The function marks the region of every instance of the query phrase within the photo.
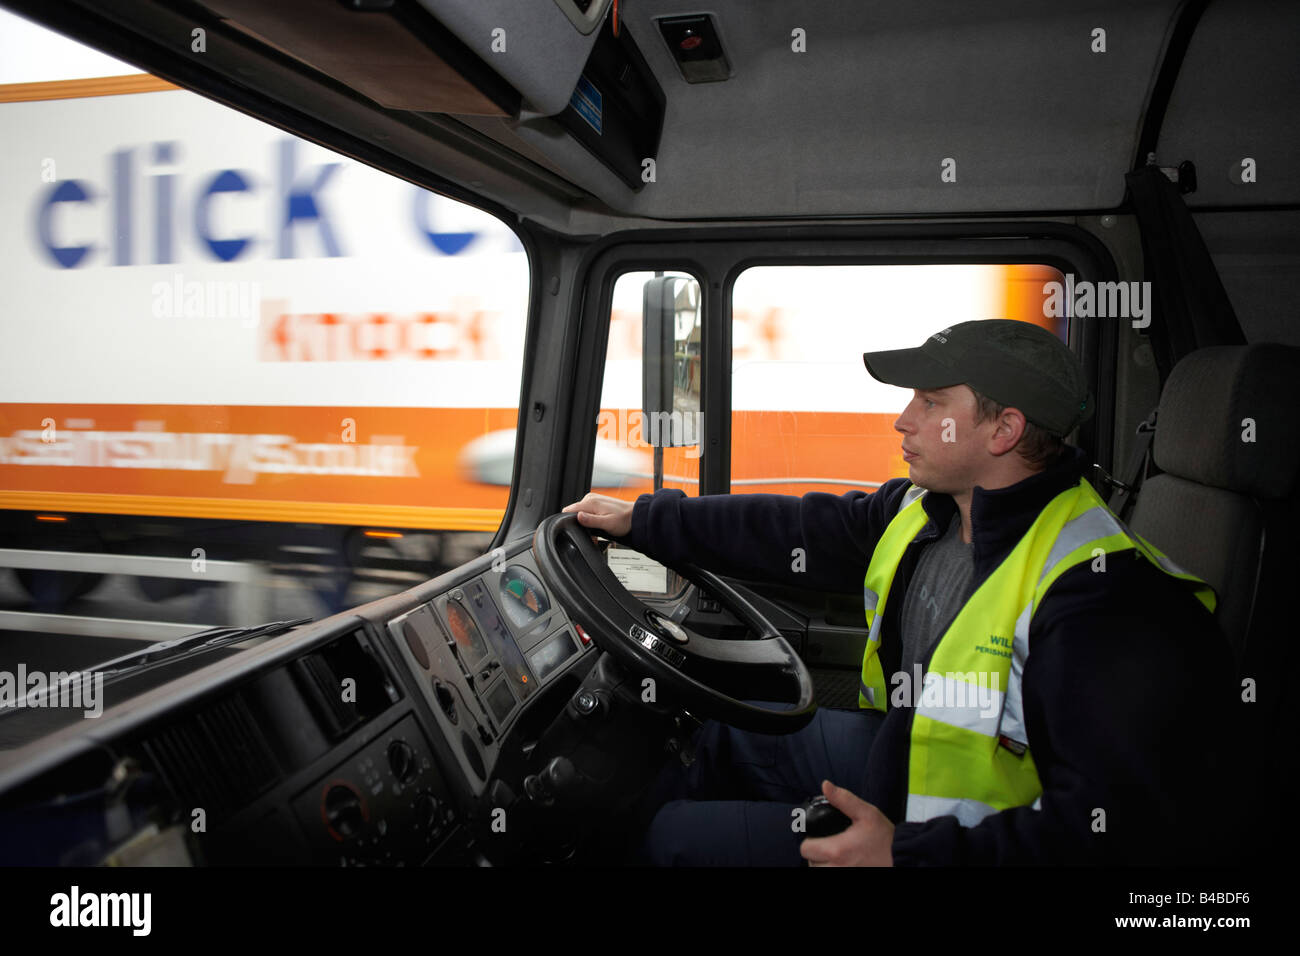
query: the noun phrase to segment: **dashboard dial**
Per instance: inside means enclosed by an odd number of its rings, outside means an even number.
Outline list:
[[[524,629],[543,616],[550,610],[550,604],[542,584],[528,569],[518,565],[513,565],[506,568],[500,580],[499,586],[501,602],[507,616],[517,629]]]
[[[467,609],[458,600],[450,599],[446,605],[446,615],[448,624],[458,649],[466,661],[472,664],[486,655],[487,647],[480,631]]]

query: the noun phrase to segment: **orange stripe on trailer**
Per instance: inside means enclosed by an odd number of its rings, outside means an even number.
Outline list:
[[[320,515],[344,507],[352,514],[383,515],[383,506],[402,507],[401,514],[427,514],[431,506],[501,514],[508,500],[509,488],[466,479],[459,457],[466,444],[488,432],[515,428],[517,409],[449,408],[35,404],[0,404],[0,486],[12,492],[61,493],[159,500],[171,497],[193,501],[248,502],[243,511],[273,502],[292,502]],[[378,516],[361,518],[359,523],[383,526],[395,523]],[[334,520],[327,517],[294,520]]]
[[[210,518],[222,520],[350,525],[385,525],[410,529],[494,532],[500,526],[504,510],[455,507],[419,507],[285,501],[258,501],[157,496],[102,495],[49,492],[33,493],[0,491],[0,509],[24,511],[42,510],[55,507],[65,512],[191,518]]]
[[[161,78],[147,74],[6,84],[0,84],[0,102],[18,102],[76,98],[177,90],[181,88]]]
[[[800,495],[812,491],[840,494],[853,490],[875,491],[873,484],[909,474],[901,453],[901,435],[892,428],[899,413],[745,411],[732,413],[732,479],[734,492],[759,492]],[[807,484],[791,480],[803,477],[837,479],[844,484]],[[755,479],[772,479],[758,484]]]

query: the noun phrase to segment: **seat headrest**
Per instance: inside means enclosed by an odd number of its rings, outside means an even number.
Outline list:
[[[1153,450],[1154,461],[1161,470],[1206,485],[1233,490],[1259,499],[1285,498],[1295,485],[1300,458],[1300,417],[1297,413],[1297,390],[1300,386],[1300,349],[1278,343],[1256,343],[1251,345],[1206,347],[1184,356],[1174,367],[1162,391]]]

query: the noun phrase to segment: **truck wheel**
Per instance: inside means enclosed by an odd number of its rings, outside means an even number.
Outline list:
[[[135,581],[137,587],[142,594],[151,601],[156,602],[167,600],[178,596],[192,594],[201,588],[204,582],[174,578],[148,577],[137,577]]]
[[[42,569],[16,569],[16,576],[38,611],[53,613],[59,612],[70,602],[91,592],[103,579],[104,575],[86,572],[55,571]]]

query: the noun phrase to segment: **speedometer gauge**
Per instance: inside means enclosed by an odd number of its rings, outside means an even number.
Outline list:
[[[528,569],[518,565],[513,565],[506,568],[500,580],[499,588],[501,601],[507,616],[516,628],[524,629],[543,616],[550,610],[550,605],[542,584]]]

